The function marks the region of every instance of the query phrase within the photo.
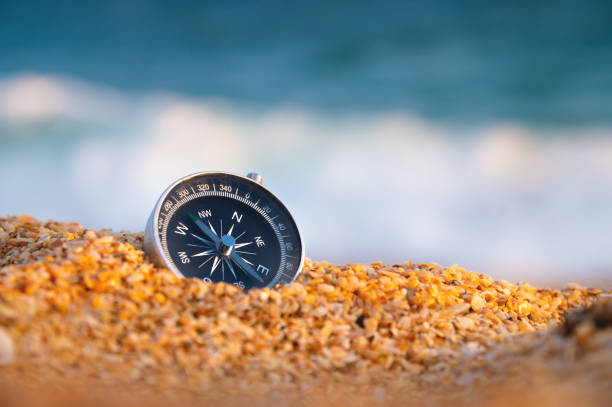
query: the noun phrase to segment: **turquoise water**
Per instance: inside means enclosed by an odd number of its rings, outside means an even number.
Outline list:
[[[4,2],[0,3],[0,76],[29,71],[73,77],[134,92],[157,90],[171,91],[194,97],[216,97],[250,107],[296,105],[322,111],[407,111],[434,120],[469,122],[516,120],[546,125],[611,123],[612,112],[612,3],[608,1],[537,1],[533,2],[447,1],[409,2],[404,1],[350,2],[313,1],[289,4],[281,1],[243,2],[156,1],[89,2],[73,1],[46,2],[42,1]]]
[[[612,3],[602,1],[511,4],[480,2],[376,3],[311,2],[289,7],[280,2],[224,2],[219,4],[110,1],[103,4],[26,2],[0,5],[0,213],[29,213],[39,218],[78,221],[88,227],[141,230],[158,195],[174,179],[200,170],[259,171],[266,185],[285,201],[302,227],[309,257],[337,262],[383,261],[397,264],[409,259],[460,265],[509,280],[612,282],[612,257],[609,244],[612,219]]]

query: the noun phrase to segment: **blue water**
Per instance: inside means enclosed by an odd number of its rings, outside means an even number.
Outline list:
[[[92,2],[76,1],[0,1],[0,77],[28,71],[80,78],[90,82],[136,92],[162,90],[198,97],[215,97],[250,108],[293,105],[326,112],[407,111],[429,119],[455,123],[477,123],[508,120],[543,125],[611,124],[612,120],[612,1],[532,1],[528,2],[450,1],[407,2],[403,1],[316,1],[302,2],[266,1],[262,2],[228,1],[221,2],[141,0]]]

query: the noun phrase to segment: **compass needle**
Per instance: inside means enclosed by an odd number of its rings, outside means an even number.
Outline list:
[[[231,260],[227,259],[225,259],[227,265],[229,269],[234,277],[235,280],[237,280],[237,277],[234,270],[233,266],[231,264]]]
[[[243,177],[221,172],[200,172],[180,179],[171,185],[158,200],[145,231],[145,252],[157,265],[168,268],[179,277],[193,277],[208,282],[225,282],[244,289],[255,287],[273,287],[279,284],[287,284],[294,280],[301,270],[304,258],[302,238],[296,223],[287,209],[275,195],[261,185],[261,177],[255,174]]]
[[[244,262],[252,266],[253,264],[253,263],[247,260],[240,256],[239,256]]]
[[[241,257],[234,253],[234,254],[231,255],[231,258],[239,267],[241,269],[254,278],[261,282],[263,282],[263,280],[261,276],[257,274],[257,272],[248,264],[250,263],[246,261]]]
[[[200,241],[208,245],[208,246],[212,246],[213,244],[213,243],[203,238],[192,233],[191,235]]]

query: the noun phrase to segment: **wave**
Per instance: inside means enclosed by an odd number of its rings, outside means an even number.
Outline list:
[[[285,201],[302,227],[309,257],[337,262],[383,261],[397,264],[409,260],[454,263],[507,279],[524,278],[574,277],[610,280],[612,261],[609,244],[612,221],[612,127],[535,128],[517,122],[467,126],[427,121],[405,112],[346,114],[317,113],[297,107],[249,109],[213,99],[201,100],[165,92],[133,94],[71,79],[38,74],[24,74],[0,80],[0,169],[3,187],[0,191],[0,213],[29,213],[37,217],[79,221],[88,227],[141,230],[158,195],[173,180],[188,173],[204,170],[224,170],[241,174],[255,170],[264,176],[264,183]]]

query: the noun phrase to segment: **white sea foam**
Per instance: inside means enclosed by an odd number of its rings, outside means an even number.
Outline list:
[[[218,101],[193,99],[165,93],[133,95],[71,80],[41,75],[25,75],[3,79],[0,83],[0,167],[2,178],[0,213],[29,213],[37,217],[79,221],[90,227],[141,230],[156,199],[166,185],[182,175],[202,170],[224,170],[241,173],[257,169],[264,177],[264,183],[286,201],[303,229],[309,257],[337,262],[383,261],[400,263],[408,259],[458,264],[505,279],[548,280],[557,273],[562,279],[611,281],[612,259],[612,128],[534,129],[516,122],[467,127],[436,124],[404,113],[365,115],[324,115],[297,109],[247,111]]]

